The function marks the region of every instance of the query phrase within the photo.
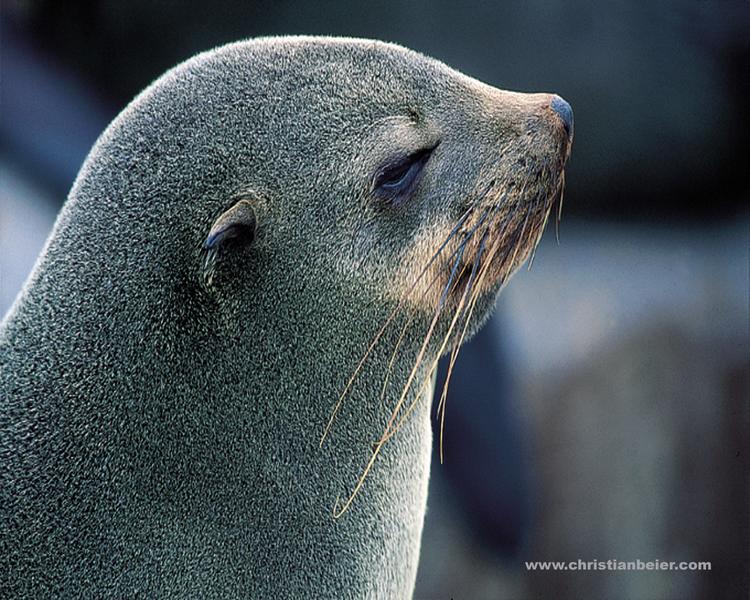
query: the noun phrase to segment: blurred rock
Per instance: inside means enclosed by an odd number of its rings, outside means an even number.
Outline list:
[[[419,580],[421,598],[587,598],[668,600],[747,598],[747,549],[749,348],[747,252],[750,222],[743,218],[710,226],[637,227],[566,220],[560,246],[548,235],[538,252],[532,269],[519,272],[499,299],[502,339],[523,416],[519,438],[534,451],[528,459],[532,471],[530,536],[519,556],[503,558],[479,540],[455,499],[461,495],[444,482],[446,471],[434,463]],[[525,560],[564,561],[575,560],[712,561],[712,572],[537,572],[525,571]],[[493,478],[489,461],[476,455],[474,469]]]
[[[530,597],[629,599],[633,598],[686,599],[744,598],[748,588],[747,569],[747,456],[745,442],[748,427],[747,380],[737,381],[737,373],[750,363],[738,362],[734,348],[702,342],[666,322],[650,324],[626,341],[611,348],[564,380],[531,387],[527,398],[536,445],[535,459],[540,488],[538,519],[526,560],[712,561],[711,572],[669,571],[555,571],[527,573]]]
[[[522,381],[550,378],[554,380],[597,359],[600,353],[623,342],[649,323],[671,322],[691,337],[735,347],[738,356],[747,355],[750,342],[747,338],[748,304],[748,247],[750,243],[750,218],[745,217],[709,224],[628,225],[565,219],[561,227],[561,242],[557,244],[551,231],[544,236],[531,269],[521,269],[500,296],[498,307],[505,317],[503,330],[498,332],[513,351],[506,352],[513,373]]]

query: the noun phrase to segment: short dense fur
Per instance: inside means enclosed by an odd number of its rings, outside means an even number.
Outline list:
[[[413,590],[425,504],[430,452],[429,401],[420,402],[384,447],[358,496],[341,518],[333,518],[335,502],[349,497],[411,373],[444,282],[408,303],[414,312],[392,366],[390,360],[406,318],[399,315],[376,346],[351,387],[323,446],[319,442],[332,408],[361,357],[403,296],[411,274],[423,268],[456,219],[474,202],[513,215],[532,198],[535,223],[503,274],[494,274],[473,329],[485,318],[497,287],[533,246],[549,208],[548,196],[557,190],[566,147],[548,111],[549,97],[495,91],[432,60],[394,45],[358,40],[283,38],[239,43],[203,54],[172,70],[134,100],[102,135],[83,167],[34,273],[0,330],[0,592],[3,597],[406,598]],[[402,206],[387,206],[371,198],[372,175],[393,150],[408,151],[439,140],[414,199]],[[204,246],[213,224],[240,200],[251,206],[257,224],[251,244],[233,246],[220,256]],[[437,335],[415,377],[424,381],[441,345]],[[378,401],[390,365],[385,402]],[[494,191],[476,196],[484,181]],[[518,191],[528,184],[536,186],[530,196]],[[407,405],[422,385],[409,390]]]

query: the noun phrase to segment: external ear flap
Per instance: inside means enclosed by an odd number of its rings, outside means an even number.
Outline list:
[[[256,236],[256,213],[250,200],[244,199],[239,201],[221,215],[214,223],[203,244],[203,250],[205,254],[203,273],[204,280],[207,285],[211,285],[218,264],[225,258],[235,252],[252,244]]]

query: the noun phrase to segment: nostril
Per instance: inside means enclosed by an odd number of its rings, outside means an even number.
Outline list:
[[[571,106],[564,99],[557,95],[554,95],[550,103],[550,106],[553,110],[560,118],[569,137],[572,136],[573,130],[573,112]]]

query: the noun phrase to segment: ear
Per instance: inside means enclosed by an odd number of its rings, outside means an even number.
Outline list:
[[[252,244],[256,237],[256,212],[250,199],[242,199],[218,217],[211,228],[202,246],[205,256],[203,271],[204,283],[211,285],[218,265],[227,258]]]

